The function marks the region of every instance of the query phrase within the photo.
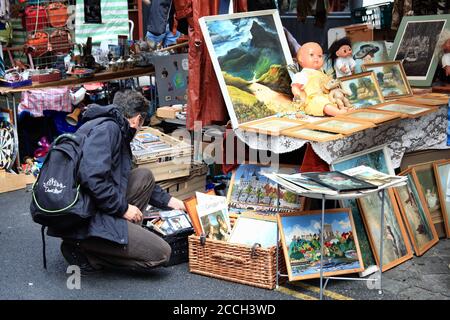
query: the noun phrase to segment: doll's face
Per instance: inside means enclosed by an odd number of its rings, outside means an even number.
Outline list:
[[[450,53],[450,39],[449,39],[443,44],[442,48],[445,54],[446,53]]]
[[[348,57],[352,55],[352,48],[348,45],[344,45],[340,47],[338,51],[336,51],[336,56],[343,58],[344,58]]]
[[[303,45],[299,50],[297,54],[297,59],[300,65],[304,68],[308,68],[318,70],[323,66],[323,53],[322,49],[319,44],[311,42]]]

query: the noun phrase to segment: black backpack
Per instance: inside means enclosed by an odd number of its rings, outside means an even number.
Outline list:
[[[42,225],[41,232],[43,247],[43,254],[44,268],[46,268],[45,241],[45,228],[49,227],[55,230],[62,231],[74,229],[88,223],[89,219],[94,211],[93,204],[88,195],[84,193],[80,187],[79,180],[79,166],[85,138],[96,125],[106,119],[104,118],[98,118],[81,127],[75,134],[63,134],[57,137],[51,146],[46,156],[37,179],[32,188],[32,200],[30,206],[30,210],[33,221]]]

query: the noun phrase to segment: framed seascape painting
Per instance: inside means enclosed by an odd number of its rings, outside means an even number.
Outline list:
[[[275,115],[280,112],[296,112],[298,108],[292,103],[291,86],[291,76],[286,67],[293,62],[277,9],[242,13],[204,17],[199,19],[200,26],[215,70],[233,127],[236,128],[243,123]]]
[[[439,237],[445,237],[445,230],[443,216],[443,209],[440,202],[437,181],[433,167],[432,161],[427,163],[419,164],[407,167],[412,169],[412,174],[417,187],[425,200],[424,204],[427,208],[429,212],[435,228],[437,232]]]
[[[417,187],[417,178],[411,168],[399,174],[401,175],[408,176],[407,185],[395,188],[394,192],[398,201],[400,209],[413,245],[416,255],[419,256],[423,254],[435,244],[439,241],[438,237],[432,222],[430,214],[427,208],[424,204],[426,200],[421,192]]]
[[[299,128],[293,128],[282,131],[282,134],[288,136],[300,139],[308,140],[318,142],[326,142],[336,140],[344,137],[340,134],[308,129],[304,127]]]
[[[386,45],[384,41],[365,41],[361,42],[356,42],[352,43],[353,58],[356,62],[355,71],[357,73],[363,72],[362,65],[368,63],[375,63],[388,61],[388,55]]]
[[[401,113],[403,117],[414,118],[430,113],[437,110],[435,107],[420,105],[405,102],[397,101],[393,101],[391,102],[387,102],[376,106],[370,107],[370,109],[386,111],[395,112]]]
[[[277,216],[281,235],[282,245],[288,271],[289,281],[303,280],[320,277],[321,229],[321,218],[322,210],[317,211],[310,211],[299,214],[281,214]],[[323,276],[332,276],[359,272],[363,270],[363,265],[356,232],[354,226],[352,216],[349,209],[334,209],[325,211],[324,238]]]
[[[340,78],[342,87],[345,90],[351,94],[348,97],[352,105],[357,109],[363,108],[379,104],[385,102],[377,80],[375,74],[372,72],[362,72],[362,73]]]
[[[238,128],[245,130],[264,134],[268,134],[276,136],[279,135],[284,130],[291,128],[297,128],[303,126],[306,122],[298,120],[285,118],[275,117],[272,117],[253,121],[243,124]]]
[[[384,209],[385,207],[384,217],[383,244],[383,259],[382,272],[386,271],[398,265],[411,258],[413,255],[404,224],[403,223],[392,189],[387,189],[385,194]],[[369,238],[378,267],[380,265],[380,260],[379,249],[380,251],[381,208],[383,203],[380,193],[374,193],[359,199],[357,199],[358,203]]]
[[[439,197],[441,205],[447,236],[450,239],[450,160],[446,160],[444,161],[440,161],[433,164],[435,174],[439,193]]]
[[[385,111],[373,109],[366,108],[364,109],[360,109],[348,112],[338,117],[340,118],[351,119],[371,122],[375,124],[380,124],[392,120],[402,118],[402,116],[400,113],[394,112]]]
[[[333,118],[335,117],[327,119],[318,121],[306,126],[305,128],[322,131],[342,134],[346,135],[354,133],[358,131],[364,130],[376,126],[372,122],[343,118]]]
[[[438,63],[438,59],[435,48],[441,33],[444,29],[449,29],[449,22],[450,15],[444,15],[417,16],[407,16],[403,17],[395,38],[394,43],[390,51],[390,60],[395,61],[402,61],[405,72],[409,81],[412,86],[430,86],[432,82]]]
[[[386,145],[381,145],[337,159],[331,165],[332,170],[342,171],[363,165],[367,166],[386,174],[395,174],[390,158],[390,154]],[[344,208],[351,208],[352,215],[355,225],[355,229],[357,233],[365,270],[363,275],[371,274],[371,271],[376,271],[376,262],[371,247],[367,232],[363,221],[362,214],[355,199],[350,200],[344,200],[340,201],[340,206]]]
[[[230,212],[241,212],[251,210],[270,213],[268,212],[277,213],[277,184],[263,175],[264,172],[271,173],[275,171],[279,173],[290,174],[299,173],[299,166],[289,166],[281,165],[277,168],[255,164],[242,164],[233,172],[228,189],[227,198]],[[302,210],[305,199],[288,190],[280,189],[280,212],[290,212]]]
[[[380,88],[384,98],[387,100],[398,99],[396,98],[407,97],[412,96],[412,91],[407,78],[401,61],[393,61],[391,62],[387,62],[364,64],[362,67],[364,71],[373,71],[375,74]]]

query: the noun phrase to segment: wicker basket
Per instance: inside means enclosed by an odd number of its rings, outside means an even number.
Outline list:
[[[229,243],[222,241],[206,239],[203,245],[199,236],[191,235],[189,238],[189,266],[190,272],[247,285],[268,289],[274,289],[276,285],[276,246],[267,249],[258,247],[254,249],[249,246]],[[279,251],[279,264],[280,272],[286,274],[286,268],[282,250],[280,246]],[[280,281],[285,278],[281,276]]]

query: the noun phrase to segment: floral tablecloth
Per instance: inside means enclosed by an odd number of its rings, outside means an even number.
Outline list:
[[[283,136],[270,136],[244,131],[239,129],[235,130],[236,135],[251,148],[262,150],[269,150],[276,153],[284,153],[293,151],[302,147],[305,143],[310,142],[313,149],[317,155],[329,164],[338,158],[376,146],[386,144],[391,154],[391,157],[394,168],[400,167],[404,153],[413,151],[431,149],[448,149],[450,146],[447,147],[448,105],[438,107],[438,111],[413,119],[402,119],[386,124],[362,131],[356,133],[338,140],[327,142],[313,142],[305,140]]]

